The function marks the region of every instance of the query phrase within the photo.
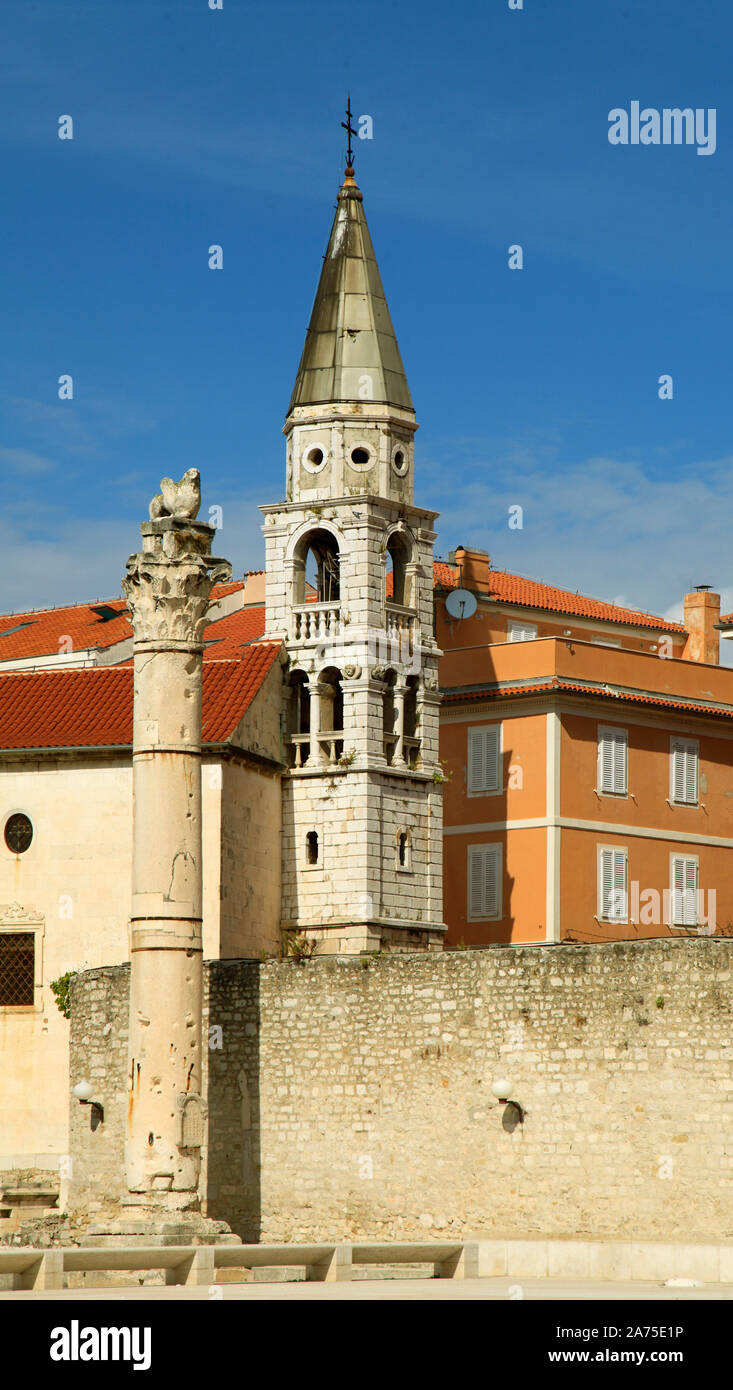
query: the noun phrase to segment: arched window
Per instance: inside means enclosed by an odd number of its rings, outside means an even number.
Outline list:
[[[385,674],[384,679],[385,689],[383,697],[383,729],[384,753],[388,764],[392,761],[397,740],[396,720],[397,712],[395,696],[395,688],[397,680],[397,675],[395,671],[390,669]]]
[[[309,865],[317,865],[319,861],[319,839],[317,831],[309,831],[306,836],[306,863]]]
[[[308,759],[310,748],[310,693],[308,683],[308,677],[304,671],[295,668],[290,674],[289,680],[290,692],[288,703],[287,730],[289,738],[290,766],[301,767]]]
[[[337,603],[340,599],[340,560],[338,543],[330,532],[320,527],[309,532],[300,539],[294,553],[294,603],[303,604],[311,598],[318,603]]]
[[[404,700],[404,756],[408,766],[413,767],[418,763],[420,749],[420,732],[417,700],[418,692],[418,677],[413,675],[407,678]]]
[[[402,606],[410,606],[411,597],[408,591],[407,572],[407,566],[410,556],[410,551],[405,538],[398,532],[392,532],[387,543],[386,558],[386,601]]]
[[[297,669],[291,672],[289,681],[290,687],[288,729],[291,734],[306,734],[310,732],[310,694],[308,686],[308,676],[304,671]]]
[[[343,695],[341,686],[342,672],[334,667],[328,667],[319,676],[321,709],[320,729],[324,732],[343,732]]]
[[[407,678],[406,685],[404,720],[404,733],[407,738],[416,738],[418,734],[418,720],[417,705],[418,677],[413,675]]]
[[[397,832],[396,843],[396,868],[408,871],[411,867],[411,836],[409,830],[402,829]]]

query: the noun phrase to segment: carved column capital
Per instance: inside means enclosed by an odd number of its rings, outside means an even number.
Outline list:
[[[226,561],[215,559],[210,553],[215,527],[185,519],[165,517],[142,524],[143,551],[130,555],[122,587],[133,624],[135,643],[161,643],[179,646],[200,645],[207,619],[211,590],[216,583],[223,582],[231,576],[231,565]]]

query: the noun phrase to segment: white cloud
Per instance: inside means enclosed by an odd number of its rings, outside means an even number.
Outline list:
[[[60,506],[28,500],[13,507],[12,520],[6,515],[0,519],[0,549],[4,557],[0,584],[0,612],[4,613],[119,596],[127,557],[140,547],[139,523],[148,517],[145,504],[138,507],[138,517],[130,516],[128,503],[124,519],[73,516]],[[232,561],[235,578],[248,568],[261,568],[265,549],[259,529],[262,518],[255,498],[223,499],[207,496],[201,511],[201,520],[208,520],[208,504],[215,499],[223,509],[223,529],[217,532],[212,549],[217,556]]]
[[[564,466],[552,440],[463,442],[441,466],[429,465],[418,492],[442,508],[438,531],[443,550],[462,542],[489,548],[493,566],[610,601],[657,613],[669,612],[696,583],[707,583],[720,590],[731,579],[730,550],[726,517],[733,517],[733,457],[701,462],[667,476],[656,477],[640,463],[600,456]],[[523,506],[523,530],[508,529],[508,508],[512,503]],[[464,475],[466,482],[447,491],[446,480]]]

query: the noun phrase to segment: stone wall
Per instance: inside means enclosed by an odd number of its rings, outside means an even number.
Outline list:
[[[209,1079],[208,1215],[228,1220],[244,1238],[267,1240],[366,1237],[585,1235],[696,1240],[733,1238],[733,1079],[730,1063],[732,942],[711,938],[546,947],[497,947],[482,951],[313,960],[305,963],[221,961],[208,965]],[[104,1132],[91,1133],[88,1114],[74,1123],[74,1201],[105,1203],[118,1188],[125,1107],[125,968],[87,972],[73,988],[72,1062],[96,1079],[94,1068],[108,1065]],[[495,1102],[490,1087],[505,1076],[525,1118]]]

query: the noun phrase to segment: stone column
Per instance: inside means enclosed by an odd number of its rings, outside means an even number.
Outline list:
[[[321,699],[322,686],[316,678],[312,677],[308,683],[310,702],[310,741],[309,764],[314,767],[322,761],[321,748],[319,737],[321,730],[321,714],[322,710]]]
[[[407,687],[403,681],[398,681],[394,688],[395,712],[395,731],[397,735],[397,740],[393,757],[393,766],[406,767],[404,744],[405,706]]]
[[[202,904],[201,745],[202,639],[213,584],[231,576],[231,566],[210,556],[215,529],[193,520],[198,510],[198,474],[188,490],[165,479],[162,486],[170,511],[159,496],[151,505],[151,521],[142,525],[142,551],[129,558],[123,587],[134,628],[133,798],[133,871],[131,925],[131,977],[127,1131],[125,1157],[128,1190],[141,1195],[140,1204],[174,1210],[197,1209],[201,1142],[204,1135],[202,1099]]]

